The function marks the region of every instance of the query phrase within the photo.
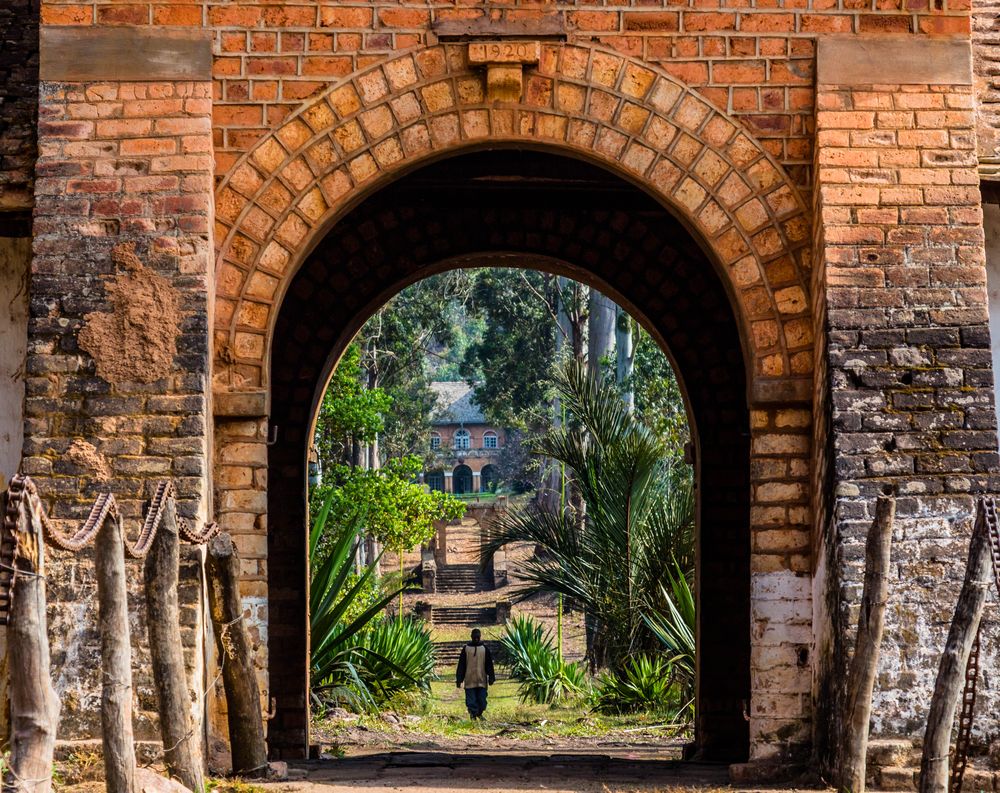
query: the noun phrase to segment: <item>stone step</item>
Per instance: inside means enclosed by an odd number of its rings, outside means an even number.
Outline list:
[[[497,607],[458,607],[436,606],[431,609],[431,624],[451,624],[471,626],[478,625],[489,625],[496,624],[497,618]]]

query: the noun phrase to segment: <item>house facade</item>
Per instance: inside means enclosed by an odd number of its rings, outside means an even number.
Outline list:
[[[432,418],[429,442],[434,458],[423,473],[423,480],[431,489],[460,495],[495,491],[499,484],[499,470],[497,463],[506,438],[506,431],[487,422],[480,407],[473,401],[474,388],[466,382],[448,382],[437,381],[430,385],[438,400]]]

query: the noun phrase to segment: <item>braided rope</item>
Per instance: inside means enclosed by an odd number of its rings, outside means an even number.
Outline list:
[[[91,544],[108,519],[121,520],[121,515],[114,495],[109,492],[99,494],[87,517],[73,534],[65,534],[57,530],[42,508],[37,486],[29,476],[18,474],[10,482],[6,507],[0,527],[0,624],[5,624],[12,596],[19,517],[22,509],[34,505],[41,521],[45,539],[48,544],[65,551],[77,553]],[[176,500],[176,489],[172,481],[162,479],[157,484],[138,536],[134,543],[123,537],[124,552],[128,558],[140,559],[146,556],[162,524],[166,507],[169,501]],[[220,531],[218,524],[210,521],[199,531],[193,530],[185,519],[178,516],[176,522],[179,537],[189,544],[203,545]]]

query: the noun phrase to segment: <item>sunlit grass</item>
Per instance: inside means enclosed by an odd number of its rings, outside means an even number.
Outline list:
[[[488,708],[483,721],[470,721],[465,707],[464,690],[454,686],[454,676],[441,674],[443,679],[432,682],[430,698],[396,709],[397,713],[417,718],[403,719],[401,724],[391,726],[396,740],[406,744],[406,735],[412,735],[413,743],[429,737],[494,736],[501,735],[507,739],[530,741],[545,738],[613,737],[625,742],[653,734],[660,738],[668,738],[684,733],[661,716],[650,714],[633,714],[625,716],[605,716],[592,713],[586,701],[578,699],[556,707],[521,702],[517,693],[517,682],[503,679],[490,687]],[[378,732],[388,730],[389,726],[382,715],[363,715],[359,722],[369,730]],[[351,725],[333,720],[318,720],[316,725],[322,733],[333,735],[347,731]]]

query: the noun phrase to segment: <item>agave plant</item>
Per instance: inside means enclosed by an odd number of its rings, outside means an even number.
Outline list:
[[[363,512],[357,511],[342,525],[327,554],[321,560],[315,556],[326,527],[333,500],[331,495],[324,502],[316,517],[310,535],[309,548],[313,566],[310,597],[311,668],[314,690],[356,708],[366,709],[375,705],[375,698],[358,668],[359,651],[357,638],[404,587],[379,594],[371,605],[352,618],[347,617],[374,575],[381,557],[375,559],[358,576],[354,576],[355,560],[361,540]],[[386,668],[406,679],[407,673],[375,650],[368,649],[363,652],[370,659],[377,658]]]
[[[486,559],[508,543],[527,541],[543,551],[520,566],[517,574],[527,582],[522,593],[545,591],[561,594],[585,613],[588,657],[592,669],[603,667],[619,668],[632,653],[655,650],[658,643],[642,617],[661,602],[661,588],[669,582],[665,560],[677,559],[686,570],[693,569],[694,499],[691,477],[687,468],[672,464],[662,441],[627,409],[614,386],[591,379],[584,368],[572,362],[555,373],[557,393],[574,420],[551,431],[535,445],[535,451],[566,466],[586,508],[584,516],[541,503],[507,513],[498,522],[483,551]]]
[[[530,617],[518,617],[507,624],[501,643],[502,651],[511,671],[511,676],[519,682],[519,697],[522,702],[533,702],[537,704],[556,704],[566,699],[584,693],[587,688],[586,672],[582,664],[565,662],[552,642],[551,632],[546,632],[543,626]]]
[[[640,712],[664,712],[673,705],[672,687],[673,673],[671,661],[661,656],[642,654],[629,659],[619,671],[603,673],[599,679],[592,698],[592,708],[597,712],[607,714],[618,714]]]
[[[360,676],[368,686],[379,703],[387,702],[397,695],[408,691],[429,694],[431,681],[435,676],[434,672],[436,657],[430,631],[422,621],[414,618],[399,619],[383,617],[368,630],[358,635],[355,645],[357,658],[354,662]]]
[[[669,574],[670,591],[661,586],[661,598],[662,608],[652,609],[643,615],[646,623],[667,650],[667,657],[671,664],[674,679],[678,684],[687,709],[693,707],[696,673],[696,622],[695,599],[687,578],[676,561],[673,572]]]

